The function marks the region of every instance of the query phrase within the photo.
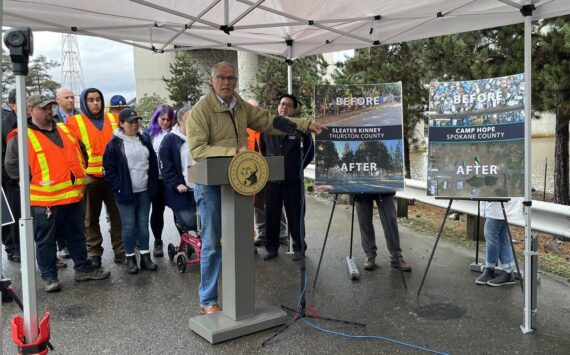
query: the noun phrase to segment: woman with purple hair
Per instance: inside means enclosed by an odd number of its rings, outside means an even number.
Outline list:
[[[160,104],[155,110],[151,117],[150,123],[150,127],[145,130],[143,134],[152,144],[154,151],[158,158],[159,149],[163,139],[170,131],[175,124],[175,114],[172,107],[165,104]],[[153,256],[160,257],[164,256],[163,249],[162,233],[164,225],[164,212],[165,208],[164,189],[164,184],[160,174],[159,177],[156,195],[152,202],[152,207],[150,219],[151,230],[155,238]]]

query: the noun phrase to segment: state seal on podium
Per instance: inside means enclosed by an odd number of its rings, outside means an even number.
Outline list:
[[[228,169],[228,178],[230,184],[237,193],[244,195],[252,195],[257,193],[262,190],[268,180],[269,170],[267,162],[259,153],[251,151],[247,151],[239,153],[230,161]]]

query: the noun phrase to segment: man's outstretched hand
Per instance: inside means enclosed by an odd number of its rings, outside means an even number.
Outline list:
[[[328,129],[326,125],[316,122],[311,122],[308,127],[308,130],[313,133],[318,134],[319,134],[324,130]]]

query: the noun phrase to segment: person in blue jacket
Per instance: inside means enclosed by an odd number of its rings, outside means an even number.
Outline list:
[[[152,271],[157,271],[157,265],[153,263],[150,257],[149,242],[149,222],[150,202],[155,195],[158,182],[158,167],[156,155],[150,142],[139,133],[140,121],[141,117],[131,108],[125,108],[119,114],[120,127],[114,131],[112,140],[108,143],[103,157],[104,177],[113,192],[120,215],[122,224],[122,236],[127,262],[127,272],[135,275],[139,270],[134,249],[136,239],[140,252],[140,269],[146,269]]]
[[[172,128],[171,132],[165,136],[159,150],[160,169],[165,188],[164,192],[165,202],[167,206],[173,210],[178,228],[182,232],[197,229],[196,204],[194,197],[193,188],[194,184],[189,182],[188,173],[188,168],[194,163],[188,148],[186,133],[186,122],[190,113],[190,107],[183,107],[177,111],[178,124]]]

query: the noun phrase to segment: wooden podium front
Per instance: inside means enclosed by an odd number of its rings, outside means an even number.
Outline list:
[[[254,229],[253,216],[253,197],[239,194],[229,185],[228,172],[228,167],[232,157],[212,157],[204,160],[191,167],[189,171],[190,180],[200,185],[221,185],[222,277],[222,312],[206,315],[191,317],[189,321],[190,329],[198,334],[213,344],[271,328],[287,322],[287,314],[278,307],[255,301],[254,241],[252,235]],[[267,156],[266,158],[269,168],[269,181],[275,181],[282,180],[284,176],[284,161],[283,156]]]

